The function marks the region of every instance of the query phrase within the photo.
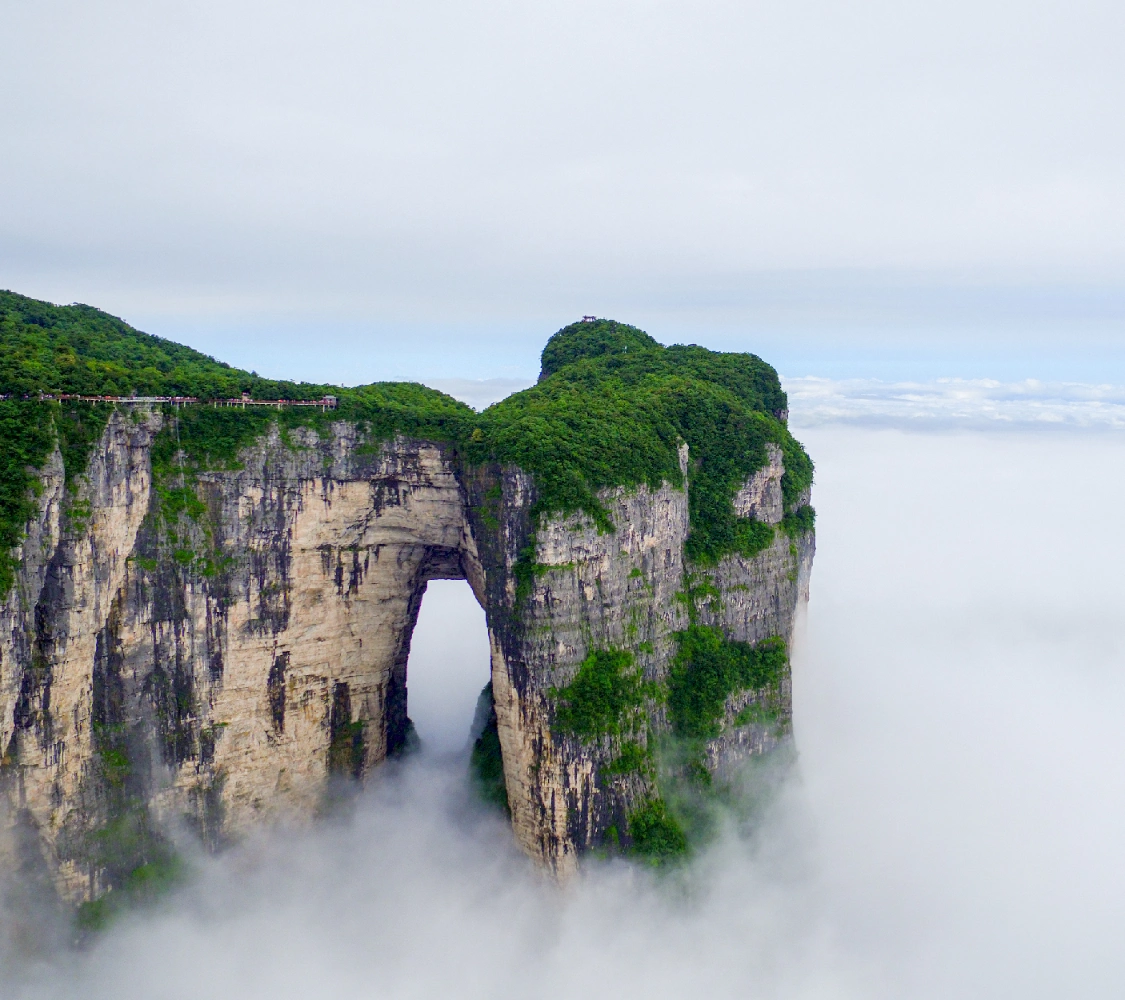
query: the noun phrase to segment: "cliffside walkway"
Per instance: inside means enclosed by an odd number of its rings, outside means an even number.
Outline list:
[[[21,398],[30,399],[36,398],[41,401],[82,401],[96,403],[102,402],[128,404],[156,404],[171,403],[177,405],[201,404],[216,407],[239,407],[244,408],[248,406],[269,407],[279,409],[287,407],[318,407],[323,411],[337,408],[337,397],[331,395],[325,396],[318,400],[256,400],[245,394],[238,398],[202,400],[197,397],[179,396],[128,396],[61,394],[47,394],[41,393],[36,396],[25,396]],[[12,398],[8,395],[0,395],[0,399]]]

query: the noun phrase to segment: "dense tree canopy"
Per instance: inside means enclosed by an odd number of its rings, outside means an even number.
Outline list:
[[[686,441],[690,450],[689,489],[691,528],[688,556],[707,563],[736,550],[750,556],[768,543],[773,531],[734,514],[732,497],[748,476],[766,462],[766,443],[777,443],[786,454],[785,496],[792,505],[812,479],[812,463],[780,419],[788,403],[775,370],[753,354],[713,352],[697,346],[664,347],[638,329],[606,320],[571,324],[554,335],[543,350],[543,372],[537,385],[499,402],[480,414],[465,449],[474,462],[491,458],[514,462],[534,474],[539,492],[538,509],[544,513],[586,511],[606,531],[611,527],[596,492],[615,485],[681,483],[677,446]]]
[[[236,369],[183,345],[135,330],[120,319],[87,305],[56,306],[7,291],[0,291],[0,394],[19,395],[40,393],[98,395],[182,395],[207,399],[236,397],[245,391],[259,398],[316,399],[331,387],[270,380]]]
[[[206,401],[249,393],[257,399],[315,400],[330,392],[339,398],[337,411],[184,408],[173,413],[177,448],[190,468],[222,467],[236,460],[238,451],[275,420],[287,426],[347,419],[362,423],[373,440],[400,433],[449,443],[465,463],[515,463],[533,475],[538,493],[535,515],[586,512],[604,531],[613,529],[596,493],[606,487],[683,482],[677,450],[682,442],[690,447],[688,557],[707,564],[732,551],[752,555],[772,539],[772,529],[735,515],[731,498],[743,481],[766,461],[766,443],[777,443],[785,453],[784,496],[791,512],[812,477],[812,463],[783,423],[786,398],[774,369],[753,354],[713,352],[698,346],[663,346],[638,328],[604,319],[571,324],[554,335],[543,349],[540,382],[478,413],[447,395],[414,383],[388,382],[350,388],[265,379],[168,340],[137,331],[121,320],[86,305],[59,306],[0,291],[0,393],[11,397],[0,404],[0,591],[6,592],[11,576],[10,553],[32,511],[33,475],[58,439],[69,466],[84,460],[101,421],[78,404],[37,402],[39,394],[194,396]],[[153,449],[156,471],[173,460],[170,429]],[[791,524],[811,526],[811,510]]]

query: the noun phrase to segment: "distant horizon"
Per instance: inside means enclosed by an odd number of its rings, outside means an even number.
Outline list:
[[[769,362],[783,377],[870,378],[893,382],[945,378],[990,378],[1010,382],[1032,379],[1125,385],[1125,338],[1115,331],[1125,325],[1125,287],[1105,286],[1085,301],[1076,289],[1029,288],[1021,298],[1012,287],[963,291],[931,285],[919,303],[905,303],[894,289],[860,288],[852,297],[869,301],[827,310],[831,315],[816,317],[811,312],[819,286],[787,291],[789,300],[745,319],[697,312],[631,308],[547,313],[516,319],[498,307],[495,322],[478,319],[417,321],[275,315],[183,314],[130,302],[131,296],[102,301],[76,294],[50,294],[8,283],[8,291],[61,305],[86,304],[118,317],[136,329],[188,346],[224,363],[272,378],[349,386],[379,381],[487,380],[534,381],[538,374],[540,349],[552,333],[590,312],[643,328],[662,343],[697,343],[715,350],[749,351]],[[925,320],[926,303],[941,300],[940,314]]]

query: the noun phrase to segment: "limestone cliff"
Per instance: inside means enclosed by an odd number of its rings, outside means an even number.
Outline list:
[[[519,595],[515,567],[530,534],[534,484],[516,468],[460,469],[446,447],[399,436],[365,452],[355,426],[341,422],[324,439],[311,431],[283,443],[276,427],[242,454],[241,469],[203,475],[198,488],[208,510],[198,526],[185,519],[173,539],[155,506],[148,452],[162,416],[140,408],[113,412],[75,497],[65,498],[58,452],[43,468],[39,515],[28,527],[17,585],[4,604],[0,669],[0,726],[10,818],[36,831],[46,863],[69,899],[94,897],[119,874],[103,843],[124,802],[146,831],[187,823],[209,844],[218,845],[263,820],[305,821],[325,806],[334,776],[362,776],[406,742],[408,642],[428,579],[465,578],[486,610],[493,653],[493,688],[514,832],[527,851],[564,871],[611,826],[625,830],[629,808],[653,793],[651,778],[640,772],[605,777],[613,741],[592,747],[552,732],[551,690],[566,683],[592,648],[635,649],[646,678],[662,680],[675,653],[674,635],[686,626],[684,544],[690,525],[684,487],[616,489],[602,493],[616,530],[602,533],[584,515],[548,519],[535,536],[535,572],[529,592]],[[781,532],[754,558],[726,557],[709,571],[723,597],[699,612],[733,639],[790,638],[798,602],[805,596],[812,553],[811,532],[794,544]],[[775,719],[726,728],[706,749],[713,769],[773,746],[786,729]],[[749,512],[779,523],[781,459],[778,450],[738,497]],[[729,705],[729,720],[759,693],[751,691]],[[787,677],[777,695],[785,717],[791,701]],[[653,707],[654,726],[667,728],[660,709]]]
[[[34,471],[34,511],[23,528],[14,583],[0,608],[0,770],[7,863],[49,872],[63,898],[77,903],[147,879],[167,861],[175,837],[189,835],[216,849],[260,823],[308,823],[410,742],[406,673],[411,633],[429,579],[465,578],[487,614],[496,723],[514,835],[529,853],[561,874],[573,870],[583,852],[600,847],[630,850],[675,833],[664,812],[662,785],[680,767],[722,778],[788,737],[792,697],[787,654],[798,606],[806,597],[813,553],[808,460],[785,431],[783,408],[766,415],[723,388],[687,401],[708,417],[701,435],[695,409],[672,409],[673,423],[626,415],[648,464],[574,474],[576,458],[558,474],[535,448],[519,452],[533,429],[509,436],[522,414],[493,419],[466,411],[464,429],[427,436],[361,417],[307,421],[258,418],[227,458],[194,461],[181,431],[185,412],[174,404],[116,403],[78,468],[67,469],[62,437]],[[531,429],[574,397],[564,378],[588,362],[619,364],[584,328],[580,352],[556,334],[544,355],[545,389],[516,403],[535,407]],[[614,328],[643,364],[669,364],[629,328]],[[735,357],[691,348],[671,360],[682,367]],[[790,458],[807,463],[802,479],[785,467]],[[584,427],[624,418],[595,412]]]

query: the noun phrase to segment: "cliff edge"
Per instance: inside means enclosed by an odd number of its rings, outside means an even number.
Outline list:
[[[798,607],[806,599],[814,545],[810,460],[785,427],[786,401],[773,369],[754,356],[661,345],[637,329],[605,320],[570,325],[547,342],[539,384],[480,413],[424,387],[390,382],[350,390],[283,382],[265,385],[274,401],[336,396],[337,407],[256,406],[264,381],[137,331],[88,307],[55,307],[2,293],[0,327],[11,363],[1,368],[0,434],[11,455],[0,471],[0,597],[0,787],[5,805],[0,843],[10,870],[39,868],[67,901],[87,904],[143,890],[174,869],[176,837],[191,835],[215,850],[260,822],[308,822],[411,741],[406,672],[411,633],[429,579],[465,578],[486,612],[492,655],[490,727],[515,838],[530,854],[560,873],[572,871],[585,851],[610,850],[661,858],[683,851],[692,830],[677,805],[676,788],[722,785],[745,760],[787,742],[792,711],[788,651]],[[198,401],[79,400],[112,379],[118,391],[194,397]],[[246,392],[248,406],[217,405]]]

